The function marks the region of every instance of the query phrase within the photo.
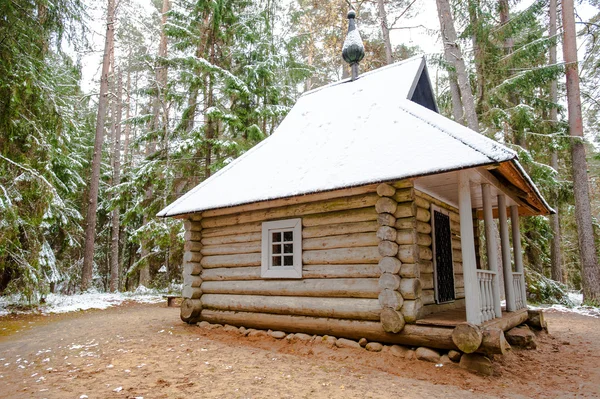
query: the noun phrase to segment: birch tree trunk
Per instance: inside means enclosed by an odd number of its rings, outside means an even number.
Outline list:
[[[115,127],[114,132],[112,154],[113,177],[112,186],[115,187],[120,184],[120,169],[121,145],[120,141],[121,137],[122,91],[122,75],[120,70],[115,74],[118,75],[116,99],[113,106],[113,115]],[[111,243],[110,274],[109,290],[113,292],[117,291],[119,286],[119,243],[120,221],[120,208],[118,205],[112,210]]]
[[[390,39],[389,30],[387,19],[387,13],[385,7],[384,0],[377,0],[378,6],[378,14],[380,21],[381,28],[384,44],[386,56],[386,64],[388,65],[393,62],[392,57],[392,48]]]
[[[98,108],[92,165],[86,222],[84,252],[84,257],[82,270],[81,289],[84,291],[88,289],[92,280],[95,236],[100,171],[105,119],[107,107],[108,81],[108,77],[110,61],[110,50],[113,46],[114,36],[115,0],[108,0],[105,43],[101,75]]]
[[[552,279],[559,282],[563,282],[561,245],[560,234],[560,218],[558,212],[558,193],[553,193],[552,205],[557,213],[550,216],[550,225],[553,233],[553,237],[551,241],[551,273]],[[557,0],[550,0],[549,11],[549,36],[554,37],[557,33]],[[558,99],[557,88],[557,81],[553,80],[550,84],[550,102],[557,103]],[[552,45],[549,50],[549,61],[550,65],[555,65],[557,61],[557,49],[556,45]],[[556,107],[552,107],[550,111],[550,119],[553,129],[556,129],[558,120]],[[558,173],[558,157],[557,150],[554,148],[551,155],[551,165]]]
[[[465,115],[468,127],[475,131],[479,131],[478,118],[475,109],[475,104],[464,60],[460,49],[457,42],[457,35],[455,29],[450,7],[449,0],[436,0],[443,44],[444,46],[444,56],[447,62],[455,68],[457,80]]]
[[[571,144],[575,207],[575,214],[577,226],[582,272],[583,298],[585,302],[600,303],[600,275],[596,253],[588,184],[587,165],[584,143],[579,81],[574,10],[573,0],[562,0],[562,17],[564,34],[563,47],[563,54],[566,70],[566,82],[568,106],[569,128],[571,138]]]

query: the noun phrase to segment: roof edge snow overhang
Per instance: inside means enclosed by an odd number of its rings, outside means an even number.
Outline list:
[[[227,206],[202,209],[195,210],[194,212],[169,213],[167,208],[155,216],[162,217],[172,217],[182,219],[187,219],[192,215],[201,213],[205,211],[230,208],[232,213],[237,212],[236,208],[253,204],[263,203],[276,200],[280,200],[314,194],[345,190],[366,185],[412,179],[420,177],[481,167],[491,167],[490,172],[503,183],[503,186],[508,187],[512,198],[517,198],[519,203],[519,215],[524,216],[543,215],[554,214],[555,212],[548,204],[530,178],[515,157],[515,158],[500,162],[491,161],[485,164],[470,165],[460,168],[454,168],[419,174],[400,176],[396,178],[358,182],[352,185],[340,187],[335,187],[325,190],[313,191],[298,193],[293,195],[276,197],[271,198],[245,202]]]

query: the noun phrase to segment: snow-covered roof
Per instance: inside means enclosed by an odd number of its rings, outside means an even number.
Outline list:
[[[343,81],[303,94],[272,135],[161,211],[157,216],[172,216],[219,208],[385,181],[390,181],[440,172],[503,162],[516,159],[516,152],[410,100],[424,66],[424,58],[419,56],[361,75],[355,82]]]

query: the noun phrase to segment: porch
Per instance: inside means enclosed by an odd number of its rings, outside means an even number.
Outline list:
[[[416,321],[417,325],[444,327],[453,328],[462,323],[466,322],[466,310],[458,308],[456,309],[452,309],[428,315]],[[503,307],[501,317],[492,319],[484,322],[480,325],[483,327],[495,327],[506,331],[524,322],[527,318],[527,309],[523,308],[513,312],[507,312],[505,307]]]
[[[443,174],[418,178],[415,182],[415,188],[455,206],[458,211],[460,219],[460,251],[464,284],[464,301],[447,304],[437,303],[438,294],[436,290],[436,304],[428,311],[424,311],[416,324],[444,326],[453,326],[466,321],[476,325],[485,325],[498,323],[505,318],[518,320],[527,308],[519,223],[519,214],[528,215],[536,213],[529,202],[524,201],[524,191],[512,184],[499,173],[492,173],[494,167],[488,168],[476,168]],[[473,220],[483,220],[485,241],[484,263],[480,258],[476,246],[478,234]],[[506,300],[506,305],[501,307],[501,284]],[[434,273],[436,269],[436,258],[434,254]]]

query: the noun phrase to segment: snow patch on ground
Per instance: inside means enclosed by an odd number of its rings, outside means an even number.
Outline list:
[[[591,306],[582,305],[583,301],[583,293],[572,291],[567,294],[570,300],[574,305],[573,307],[569,307],[559,304],[544,304],[537,306],[533,306],[529,305],[528,308],[533,310],[542,309],[546,311],[564,312],[568,312],[575,313],[582,315],[596,318],[600,318],[600,308],[595,307]]]
[[[127,301],[131,301],[141,303],[157,303],[163,301],[161,293],[141,286],[135,292],[113,293],[88,292],[74,295],[68,295],[50,294],[45,297],[45,303],[36,308],[29,310],[18,310],[17,313],[40,313],[44,314],[61,313],[92,309],[104,309],[114,306],[118,306]],[[23,302],[16,296],[10,297],[0,297],[0,316],[4,316],[15,311],[10,308],[14,306],[23,305]]]

